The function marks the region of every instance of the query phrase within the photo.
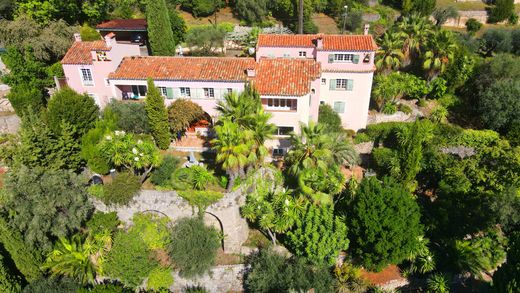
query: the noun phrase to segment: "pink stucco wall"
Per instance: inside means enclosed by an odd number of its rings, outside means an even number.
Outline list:
[[[322,70],[328,70],[351,71],[366,71],[373,70],[374,58],[375,52],[367,52],[335,51],[318,51],[317,54],[316,60],[321,63]],[[350,54],[359,55],[359,63],[355,64],[351,62],[337,62],[329,63],[329,54]],[[366,55],[370,55],[370,60],[368,63],[364,63],[363,61]]]
[[[306,58],[315,58],[316,54],[316,48],[306,47],[301,48],[291,47],[258,47],[256,54],[256,58],[257,62],[261,57],[273,58],[279,58],[284,57],[289,58],[299,58],[299,52],[302,51],[306,52]]]

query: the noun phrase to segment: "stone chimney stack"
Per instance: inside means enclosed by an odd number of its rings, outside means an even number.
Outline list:
[[[73,34],[75,42],[80,42],[82,41],[80,33],[74,33],[74,36]]]
[[[364,35],[368,35],[369,34],[369,30],[370,26],[369,24],[365,24],[364,27]]]

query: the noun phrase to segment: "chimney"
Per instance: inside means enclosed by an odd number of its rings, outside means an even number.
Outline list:
[[[323,48],[323,34],[318,34],[318,36],[316,40],[316,46],[318,50],[324,49]]]
[[[107,46],[108,47],[112,47],[116,40],[115,37],[116,35],[112,32],[111,32],[106,35],[105,35],[104,39]]]
[[[250,68],[246,69],[247,76],[250,77],[254,77],[256,76],[256,72],[254,68]]]
[[[74,33],[74,36],[73,34],[75,42],[80,42],[82,41],[80,33]]]
[[[368,35],[369,34],[369,30],[370,26],[369,24],[365,24],[364,27],[364,35]]]

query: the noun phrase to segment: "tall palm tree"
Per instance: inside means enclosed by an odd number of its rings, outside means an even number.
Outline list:
[[[333,157],[332,152],[330,148],[331,144],[330,136],[326,134],[324,127],[311,121],[308,125],[301,125],[301,134],[292,134],[290,138],[292,148],[288,153],[286,159],[287,163],[290,165],[288,172],[292,175],[297,176],[302,171],[306,169],[312,169],[316,168],[327,169]]]
[[[376,65],[377,69],[385,73],[387,73],[392,70],[396,70],[400,68],[402,64],[402,60],[404,59],[404,55],[402,51],[403,45],[403,41],[400,33],[394,33],[386,32],[382,37],[378,39],[379,48],[376,55],[377,56]]]
[[[430,81],[434,79],[441,73],[445,71],[449,63],[453,61],[457,49],[457,45],[452,32],[445,30],[440,30],[430,38],[428,40],[426,44],[427,49],[423,56],[424,60],[423,65],[423,69],[426,70],[427,76]]]
[[[240,129],[239,125],[227,119],[223,119],[215,128],[218,137],[212,141],[213,148],[217,151],[216,161],[222,164],[222,168],[227,172],[229,179],[227,190],[230,191],[234,185],[235,180],[243,171],[248,162],[248,154],[250,150],[251,135],[251,131]]]
[[[249,157],[249,162],[251,166],[255,167],[264,162],[269,152],[265,145],[265,141],[271,139],[276,129],[275,125],[269,122],[272,115],[269,113],[267,113],[261,108],[254,117],[250,124],[248,128],[251,132],[253,142],[251,150]]]
[[[76,234],[70,238],[60,238],[55,248],[48,256],[43,268],[50,270],[53,276],[66,276],[75,279],[82,284],[93,283],[95,279],[96,273],[100,273],[104,254],[109,248],[111,244],[111,237],[110,232],[107,231],[93,236],[88,236],[85,240],[81,234]]]
[[[421,48],[433,33],[434,31],[433,24],[426,18],[415,14],[411,15],[403,18],[397,25],[401,37],[403,41],[402,53],[404,58],[403,61],[403,66],[406,66],[410,64],[412,57],[418,57],[421,51]]]
[[[345,133],[331,133],[331,144],[330,149],[331,147],[333,161],[338,164],[344,166],[351,167],[359,163],[359,155]]]

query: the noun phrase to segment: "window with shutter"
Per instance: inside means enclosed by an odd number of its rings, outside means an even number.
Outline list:
[[[333,63],[334,61],[334,54],[329,54],[328,57],[328,63]]]
[[[336,90],[336,79],[331,79],[329,82],[329,89],[332,90]]]
[[[166,95],[168,99],[172,99],[174,98],[173,93],[173,88],[167,87],[169,88],[166,88],[167,95]]]
[[[353,89],[353,81],[352,79],[348,79],[347,82],[347,91],[352,91]]]
[[[345,103],[343,102],[334,102],[334,111],[338,113],[344,113],[345,107]]]
[[[360,56],[358,55],[353,55],[353,59],[352,59],[354,64],[358,64],[359,62]]]

